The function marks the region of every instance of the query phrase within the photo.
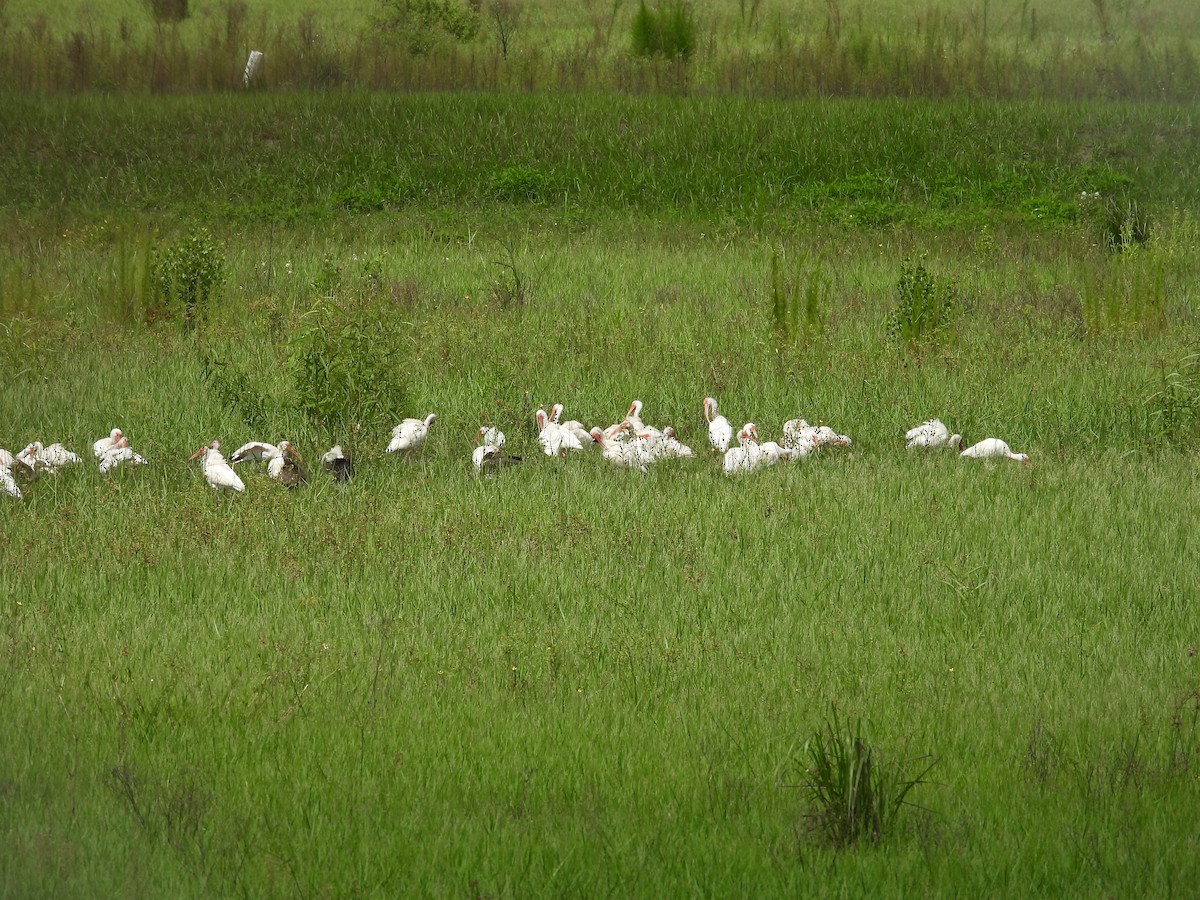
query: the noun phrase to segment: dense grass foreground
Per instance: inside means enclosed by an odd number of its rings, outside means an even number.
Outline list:
[[[685,895],[922,893],[937,896],[1188,894],[1199,875],[1200,724],[1195,509],[1200,382],[1194,363],[1197,260],[1192,142],[1135,141],[1139,133],[1190,134],[1187,110],[1063,110],[904,106],[738,107],[726,130],[705,104],[679,109],[681,141],[657,104],[591,108],[573,133],[599,136],[624,119],[632,137],[581,161],[584,139],[539,154],[503,130],[453,128],[494,99],[413,100],[430,111],[403,152],[404,102],[366,98],[288,99],[259,109],[274,144],[243,150],[241,108],[183,100],[153,106],[116,99],[3,105],[3,208],[0,446],[60,438],[80,451],[118,422],[152,464],[102,482],[91,466],[31,485],[26,501],[0,503],[0,711],[0,892],[10,896]],[[771,432],[798,413],[851,433],[852,449],[733,481],[709,457],[631,477],[592,457],[562,463],[536,455],[531,411],[558,399],[588,424],[614,421],[636,395],[652,420],[702,447],[701,398],[712,391],[731,417]],[[385,430],[372,421],[362,433],[307,416],[293,360],[314,310],[335,308],[388,334],[396,352],[388,415],[439,413],[427,451],[412,461],[382,457]],[[806,789],[813,737],[836,711],[861,727],[881,764],[919,758],[935,765],[883,838],[839,849],[821,840]],[[359,477],[288,493],[251,474],[245,497],[216,497],[183,458],[214,435],[229,444],[287,434],[310,460],[334,438],[358,443]],[[148,261],[202,221],[226,259],[221,287],[190,321],[154,296]],[[902,429],[936,414],[973,439],[996,433],[1034,456],[1034,468],[906,455]],[[958,292],[952,322],[932,336],[889,335],[906,258]],[[1103,174],[1123,201],[1137,197],[1155,226],[1145,245],[1104,249],[1095,212],[1076,196]],[[499,423],[527,462],[490,480],[468,475],[469,442],[480,422]],[[382,175],[403,163],[421,190],[402,203],[362,203],[375,182],[348,177],[355,145]],[[986,158],[973,139],[951,142],[961,117],[1024,129]],[[781,184],[803,159],[805,199],[722,186],[740,159],[751,183]],[[936,201],[920,184],[957,160],[958,201]],[[839,131],[772,125],[783,109],[832,116]],[[559,187],[545,197],[504,192],[525,171]],[[532,127],[558,107],[522,99],[510,113]],[[911,117],[929,129],[895,141],[877,123]],[[663,162],[629,190],[639,152],[652,145]],[[864,221],[887,177],[895,216]],[[978,188],[1015,171],[1007,193]],[[215,147],[229,163],[202,167]]]

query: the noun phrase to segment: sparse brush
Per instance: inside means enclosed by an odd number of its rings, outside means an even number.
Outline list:
[[[897,762],[886,760],[864,734],[861,718],[851,729],[844,728],[835,707],[825,725],[806,742],[803,751],[807,757],[807,769],[804,781],[809,808],[805,815],[812,831],[836,849],[856,848],[863,841],[878,843],[892,831],[898,816],[913,788],[925,782],[925,777],[937,762],[930,761],[914,775],[906,775],[904,771],[912,761],[904,760]]]

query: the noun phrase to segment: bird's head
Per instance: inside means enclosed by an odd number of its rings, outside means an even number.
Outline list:
[[[634,400],[631,404],[627,413],[627,416],[632,417],[639,417],[643,407],[642,401],[638,400]]]

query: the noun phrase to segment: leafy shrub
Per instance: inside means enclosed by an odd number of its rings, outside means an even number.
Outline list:
[[[544,199],[547,189],[548,179],[539,171],[530,167],[517,165],[508,167],[492,174],[490,181],[490,193],[498,199],[510,202],[524,202],[537,203]]]
[[[888,331],[894,338],[910,343],[942,333],[953,320],[959,308],[958,294],[953,286],[935,279],[922,263],[905,259],[897,286],[897,305],[889,317]]]
[[[864,736],[860,719],[851,730],[844,729],[835,710],[830,719],[803,745],[808,765],[803,784],[806,791],[809,808],[805,815],[811,830],[837,849],[856,847],[864,839],[877,843],[891,830],[912,789],[922,783],[936,761],[931,761],[916,776],[906,777],[903,772],[907,762],[889,765]]]
[[[206,229],[200,228],[190,234],[178,244],[155,253],[151,262],[150,277],[152,292],[151,305],[147,312],[147,319],[170,318],[181,312],[187,326],[192,328],[198,318],[203,316],[214,292],[223,280],[225,269],[225,255]]]
[[[379,23],[384,31],[403,41],[414,56],[427,53],[441,41],[468,42],[477,36],[481,25],[480,2],[475,0],[410,0],[384,0],[385,11]]]
[[[291,343],[293,382],[297,408],[318,427],[330,434],[343,435],[361,428],[386,426],[394,411],[404,406],[405,383],[401,361],[403,349],[408,340],[408,324],[388,317],[379,309],[348,309],[327,298],[307,313]]]
[[[642,1],[632,23],[632,50],[635,55],[690,59],[695,49],[696,39],[696,20],[690,4],[679,0],[651,9]]]

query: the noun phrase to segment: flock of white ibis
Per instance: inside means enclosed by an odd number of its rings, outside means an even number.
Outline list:
[[[650,465],[663,460],[695,458],[694,450],[681,442],[674,428],[648,426],[642,418],[643,402],[635,399],[622,420],[606,427],[587,428],[577,420],[562,421],[563,403],[535,411],[539,445],[546,456],[564,458],[597,447],[603,459],[615,467],[648,472]],[[723,457],[723,470],[728,475],[751,472],[783,462],[803,460],[825,448],[850,447],[852,439],[824,425],[811,425],[801,417],[783,423],[780,440],[761,441],[757,424],[748,421],[736,433],[711,396],[702,401],[710,448]],[[234,467],[251,462],[265,467],[265,475],[291,488],[307,482],[301,456],[287,439],[274,444],[254,440],[241,446],[227,460],[220,450],[220,441],[214,440],[191,455],[189,462],[201,457],[204,477],[213,490],[243,492],[246,486]],[[15,456],[0,448],[0,489],[19,500],[23,485],[42,473],[56,474],[67,467],[82,464],[82,459],[58,442],[46,446],[36,440]],[[1005,441],[990,437],[964,449],[963,439],[938,419],[930,419],[905,432],[907,450],[957,450],[962,458],[1030,460],[1026,454],[1013,452]],[[475,471],[486,474],[522,461],[506,451],[506,435],[494,426],[480,426],[471,458]],[[94,442],[93,451],[101,476],[121,466],[144,466],[147,460],[131,449],[122,429],[114,428],[109,435]],[[394,428],[384,452],[411,454],[423,448],[437,415],[431,413],[423,419],[406,418]],[[347,481],[353,472],[350,458],[338,444],[322,456],[322,468],[337,481]]]

